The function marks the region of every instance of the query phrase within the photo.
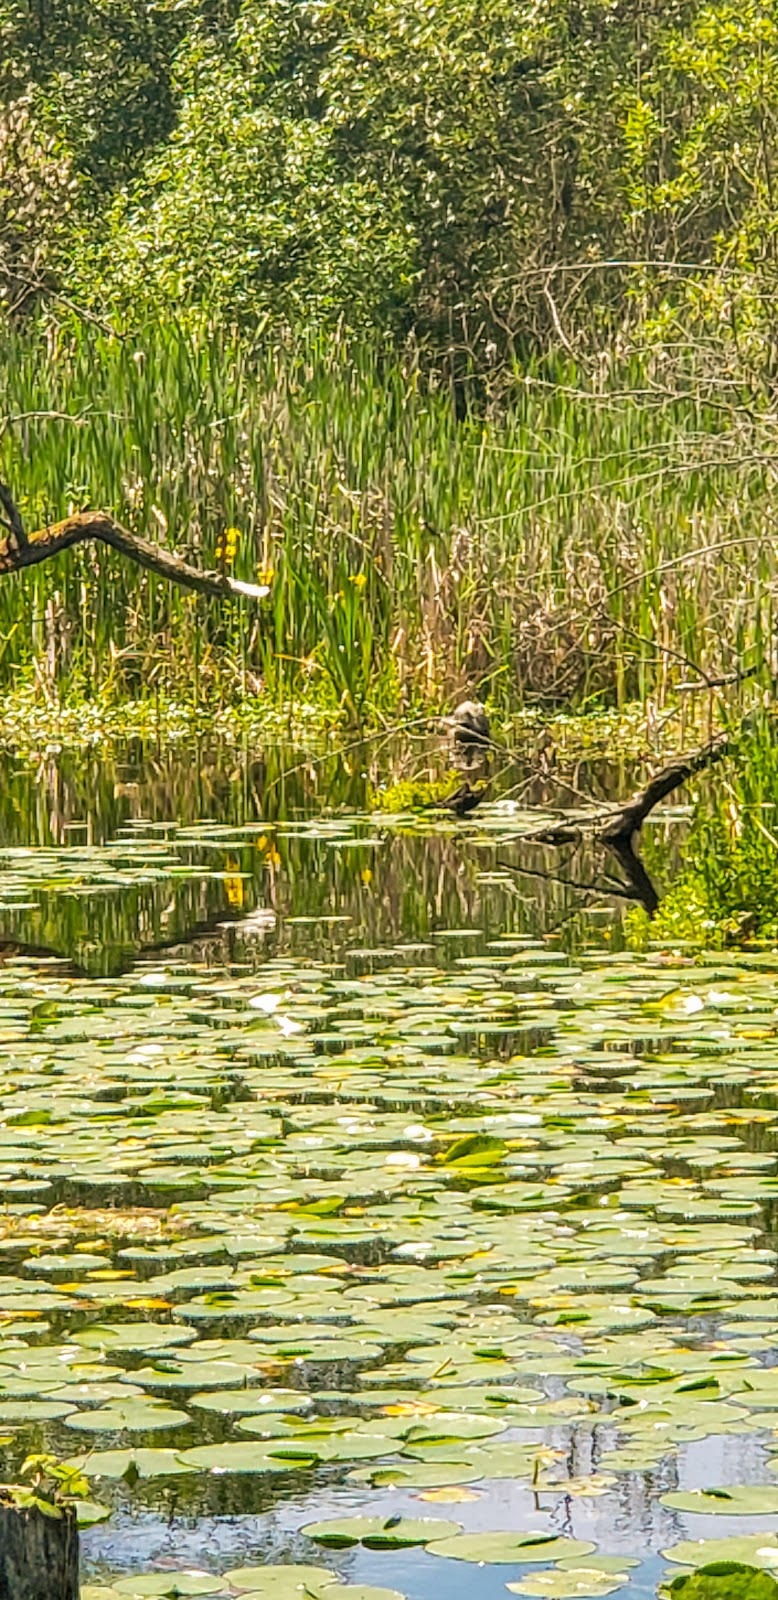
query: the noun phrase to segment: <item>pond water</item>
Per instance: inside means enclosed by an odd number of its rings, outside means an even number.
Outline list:
[[[127,751],[120,762],[45,760],[35,771],[4,762],[0,791],[0,1477],[12,1482],[31,1450],[83,1466],[91,1488],[82,1537],[85,1598],[174,1594],[361,1600],[527,1596],[653,1596],[663,1575],[727,1553],[778,1569],[778,1301],[775,1246],[778,1098],[778,952],[729,952],[695,960],[683,951],[626,948],[624,907],[600,860],[527,846],[518,801],[498,797],[469,820],[366,812],[363,753],[322,763],[277,752],[260,760],[195,751],[176,755]],[[652,872],[671,877],[683,838],[664,823],[649,843]]]

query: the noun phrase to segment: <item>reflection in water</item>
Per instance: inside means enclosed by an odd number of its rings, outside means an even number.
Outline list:
[[[488,807],[460,826],[454,817],[442,831],[422,832],[382,824],[366,815],[370,786],[381,782],[376,753],[368,747],[316,759],[273,748],[261,757],[209,749],[153,754],[131,746],[114,759],[49,758],[34,770],[0,759],[0,950],[46,951],[92,973],[119,973],[137,950],[160,952],[190,940],[219,961],[253,961],[304,944],[321,956],[354,945],[377,947],[401,938],[424,941],[436,927],[462,925],[534,936],[560,934],[571,948],[595,928],[616,923],[612,935],[618,945],[618,911],[635,899],[651,908],[657,899],[651,878],[636,857],[621,861],[625,879],[617,880],[604,852],[591,847],[561,852],[517,842],[507,829],[481,826]],[[493,782],[494,797],[521,789],[525,805],[574,804],[584,778],[579,772],[572,788],[505,770]],[[57,851],[40,862],[33,896],[12,892],[16,862],[11,852],[34,845]],[[602,771],[584,776],[594,792],[607,784]],[[363,816],[344,839],[339,818]],[[398,767],[420,760],[418,751],[397,757]],[[430,755],[430,773],[441,760],[440,750]],[[313,919],[306,933],[299,931],[301,917]]]

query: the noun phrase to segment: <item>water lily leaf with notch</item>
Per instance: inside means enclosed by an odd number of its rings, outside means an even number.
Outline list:
[[[665,1559],[683,1566],[696,1568],[711,1563],[730,1561],[754,1566],[778,1573],[778,1536],[772,1532],[766,1534],[742,1535],[719,1539],[685,1540],[661,1551]]]
[[[113,1580],[113,1586],[117,1593],[130,1600],[146,1600],[150,1597],[156,1597],[160,1600],[176,1600],[180,1596],[214,1595],[223,1592],[225,1581],[212,1575],[185,1571],[155,1572]]]
[[[310,1449],[322,1462],[347,1462],[380,1458],[393,1454],[397,1448],[396,1440],[388,1436],[361,1434],[355,1431],[343,1433],[315,1434],[312,1439],[306,1434],[268,1443],[268,1452],[275,1458],[293,1460],[296,1455],[305,1455]],[[239,1421],[236,1426],[243,1431],[250,1431],[252,1427],[261,1427],[261,1419],[250,1418]]]
[[[392,1589],[359,1584],[355,1585],[347,1584],[330,1584],[325,1587],[315,1589],[315,1600],[407,1600],[403,1593]]]
[[[75,1505],[77,1520],[79,1528],[92,1526],[108,1520],[112,1514],[111,1507],[89,1500],[78,1500]]]
[[[275,1474],[287,1472],[308,1470],[319,1463],[321,1457],[317,1448],[289,1442],[290,1447],[285,1454],[270,1455],[270,1442],[257,1440],[244,1442],[231,1442],[200,1446],[180,1452],[180,1458],[185,1468],[214,1473],[226,1473]]]
[[[60,1419],[70,1419],[74,1413],[74,1401],[6,1399],[0,1395],[0,1424],[29,1424]]]
[[[271,1413],[282,1413],[291,1416],[311,1410],[313,1403],[312,1397],[303,1391],[295,1390],[253,1388],[255,1389],[224,1389],[212,1393],[205,1391],[191,1395],[187,1403],[192,1409],[213,1412],[225,1416],[262,1416]]]
[[[124,1351],[141,1354],[166,1348],[189,1344],[195,1339],[195,1330],[178,1325],[148,1322],[112,1324],[96,1324],[72,1334],[74,1342],[87,1349],[104,1349],[110,1351]],[[116,1292],[121,1295],[125,1290],[121,1285]]]
[[[329,1548],[345,1548],[360,1543],[371,1549],[390,1549],[426,1545],[437,1538],[445,1538],[460,1532],[461,1527],[459,1523],[430,1518],[416,1519],[401,1517],[382,1518],[378,1517],[357,1516],[352,1518],[336,1519],[304,1525],[301,1530],[306,1536]]]
[[[590,1571],[612,1575],[626,1573],[641,1565],[639,1558],[621,1556],[602,1556],[598,1552],[588,1556],[568,1557],[563,1558],[556,1564],[559,1570]]]
[[[95,1451],[68,1459],[65,1463],[67,1467],[88,1473],[90,1478],[125,1479],[131,1484],[140,1479],[175,1476],[194,1471],[193,1467],[184,1462],[180,1453],[172,1448],[137,1447],[119,1450]]]
[[[337,1574],[323,1568],[309,1565],[267,1565],[231,1569],[223,1575],[222,1584],[230,1586],[242,1594],[263,1596],[265,1600],[307,1600],[307,1596],[323,1594],[327,1586],[332,1587],[338,1584]]]
[[[369,1483],[374,1487],[395,1487],[399,1489],[444,1489],[449,1486],[475,1483],[481,1480],[484,1475],[482,1470],[474,1466],[460,1462],[426,1463],[415,1465],[405,1460],[382,1467],[358,1469],[348,1475],[348,1483]]]
[[[450,1441],[478,1440],[495,1436],[505,1431],[509,1423],[502,1418],[491,1418],[480,1416],[476,1413],[441,1411],[428,1418],[410,1421],[403,1433],[406,1447]],[[375,1427],[380,1427],[380,1420]]]
[[[517,1533],[510,1531],[485,1533],[463,1534],[442,1539],[427,1546],[427,1553],[444,1557],[487,1564],[543,1564],[563,1557],[584,1556],[593,1553],[596,1547],[593,1543],[542,1532]]]
[[[447,1456],[445,1445],[409,1448],[403,1448],[401,1454],[404,1461],[406,1457],[426,1463],[446,1465],[447,1461],[459,1462],[485,1479],[518,1479],[532,1476],[539,1446],[533,1443],[524,1444],[518,1441],[510,1441],[492,1446],[488,1444],[481,1447],[476,1443],[454,1454],[454,1441],[449,1441]]]
[[[723,1515],[752,1516],[778,1514],[778,1486],[753,1484],[747,1484],[718,1489],[673,1491],[661,1496],[660,1503],[669,1509],[684,1512],[718,1516]]]
[[[186,1426],[190,1420],[187,1413],[168,1406],[164,1403],[129,1397],[125,1403],[115,1403],[95,1409],[69,1415],[65,1420],[65,1425],[82,1431],[97,1432],[126,1432],[151,1433]]]

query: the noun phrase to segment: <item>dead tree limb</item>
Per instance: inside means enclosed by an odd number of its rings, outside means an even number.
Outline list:
[[[0,521],[8,530],[8,537],[0,542],[0,577],[40,563],[78,544],[94,540],[104,543],[146,570],[178,586],[214,598],[236,597],[263,598],[269,593],[267,586],[245,583],[222,572],[204,571],[191,566],[176,554],[126,529],[106,513],[94,511],[81,512],[51,526],[27,534],[12,495],[4,484],[0,484],[0,504],[6,514]]]
[[[9,536],[7,543],[17,557],[23,549],[27,547],[28,539],[22,516],[10,490],[5,484],[0,481],[0,504],[5,515],[0,518],[0,525],[5,526]]]
[[[729,734],[723,733],[698,749],[669,763],[629,802],[612,816],[598,831],[601,840],[612,847],[630,843],[654,808],[693,776],[722,760],[731,750],[733,741]]]
[[[703,746],[670,762],[630,801],[618,809],[599,813],[578,822],[547,826],[522,836],[522,841],[555,846],[582,843],[587,836],[607,847],[619,862],[630,886],[625,895],[640,902],[652,918],[659,906],[659,896],[638,852],[637,843],[642,825],[653,810],[691,777],[716,764],[729,754],[751,718],[747,718],[735,734],[722,733]]]
[[[525,841],[557,846],[579,842],[586,836],[593,836],[616,850],[621,846],[630,847],[646,819],[656,806],[696,774],[718,763],[732,750],[735,740],[743,730],[742,726],[736,735],[722,733],[705,745],[687,754],[676,757],[651,779],[647,785],[622,807],[596,813],[579,821],[548,826],[521,836]]]

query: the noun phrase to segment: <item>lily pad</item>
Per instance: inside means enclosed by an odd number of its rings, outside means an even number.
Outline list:
[[[445,1538],[460,1532],[460,1524],[432,1518],[416,1519],[401,1517],[353,1517],[303,1525],[302,1532],[319,1544],[333,1548],[345,1548],[361,1542],[371,1549],[395,1549],[429,1544],[432,1540]]]
[[[596,1549],[593,1543],[542,1532],[517,1533],[506,1531],[486,1533],[460,1534],[453,1537],[445,1537],[427,1546],[428,1553],[448,1558],[487,1564],[543,1564],[563,1558],[590,1554]]]
[[[307,1595],[312,1593],[316,1595],[327,1586],[337,1585],[337,1574],[323,1568],[309,1565],[269,1565],[251,1566],[232,1569],[225,1573],[221,1583],[230,1585],[240,1593],[263,1596],[268,1600],[307,1600]]]
[[[710,1563],[729,1562],[743,1564],[778,1573],[778,1538],[769,1533],[761,1535],[744,1535],[720,1539],[684,1540],[662,1551],[664,1558],[683,1566],[697,1568]]]
[[[162,1600],[177,1600],[178,1596],[217,1595],[223,1590],[223,1580],[208,1574],[183,1571],[160,1571],[114,1580],[113,1586],[117,1593],[131,1600],[144,1600],[148,1597],[158,1597]]]
[[[589,1597],[596,1599],[615,1593],[630,1582],[628,1572],[614,1573],[598,1572],[594,1569],[575,1569],[571,1567],[565,1570],[551,1570],[532,1573],[522,1580],[507,1583],[506,1588],[514,1594],[543,1597],[553,1600],[585,1600]]]
[[[661,1497],[661,1503],[669,1509],[683,1512],[719,1516],[773,1515],[778,1513],[778,1486],[751,1484],[734,1486],[724,1489],[716,1489],[669,1492]]]

